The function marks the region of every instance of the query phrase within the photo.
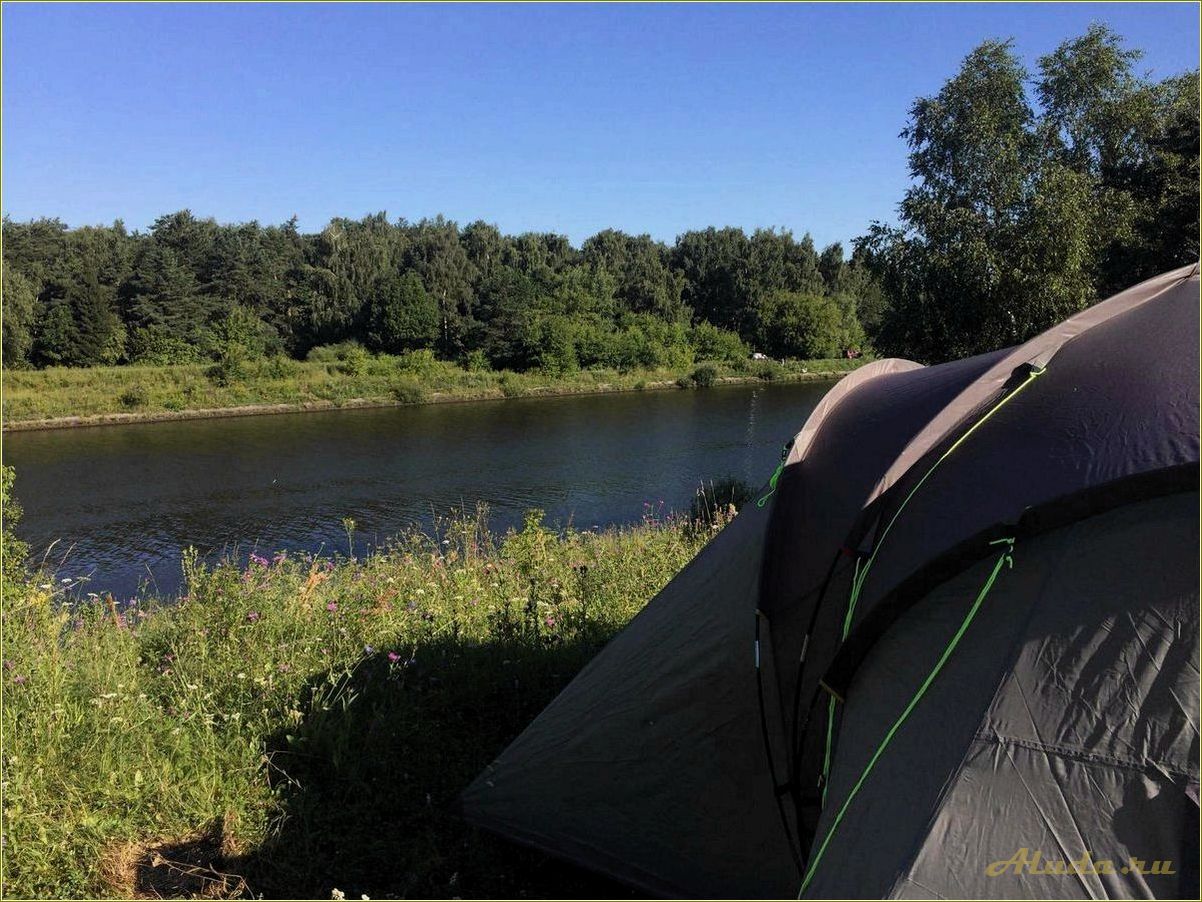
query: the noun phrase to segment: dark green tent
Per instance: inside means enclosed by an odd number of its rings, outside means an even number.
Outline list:
[[[892,359],[869,364],[836,385],[801,429],[763,505],[751,504],[619,634],[463,794],[471,821],[656,894],[700,897],[1197,897],[1199,716],[1198,487],[1199,279],[1196,265],[1160,276],[1104,301],[1019,347],[930,368]]]

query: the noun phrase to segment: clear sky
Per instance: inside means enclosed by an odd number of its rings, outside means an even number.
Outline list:
[[[891,219],[907,182],[905,145],[898,137],[913,98],[936,91],[970,49],[984,38],[1009,36],[1030,63],[1094,21],[1106,22],[1147,54],[1143,66],[1157,78],[1196,67],[1199,60],[1199,13],[1197,4],[785,5],[53,5],[3,4],[3,210],[16,219],[55,215],[74,225],[123,220],[142,229],[157,215],[185,207],[220,220],[280,222],[296,214],[304,230],[317,230],[333,215],[357,216],[380,210],[412,220],[440,213],[464,223],[481,217],[508,232],[544,230],[566,233],[575,243],[607,226],[670,240],[682,230],[710,225],[778,226],[812,233],[816,241],[849,240],[875,219]]]

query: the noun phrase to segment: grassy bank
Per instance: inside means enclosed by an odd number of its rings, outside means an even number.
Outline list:
[[[562,375],[467,370],[420,353],[401,356],[353,354],[341,359],[303,361],[275,358],[247,364],[240,372],[231,374],[203,365],[56,368],[3,372],[3,416],[5,429],[33,425],[76,425],[67,418],[121,421],[183,418],[243,408],[246,413],[362,405],[414,404],[445,401],[630,390],[706,384],[712,380],[785,379],[842,374],[863,361],[835,360],[699,364],[686,370],[655,369],[638,371],[584,370]]]
[[[329,898],[336,888],[348,897],[610,896],[623,890],[467,827],[452,811],[458,793],[713,534],[652,513],[632,529],[559,534],[544,527],[535,512],[522,528],[494,541],[478,516],[443,522],[436,538],[408,534],[369,558],[276,555],[207,568],[185,552],[186,589],[178,602],[146,598],[128,606],[93,598],[44,573],[27,583],[9,566],[3,615],[4,895],[9,898],[202,894]]]

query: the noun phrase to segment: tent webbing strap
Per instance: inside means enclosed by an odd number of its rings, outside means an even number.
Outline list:
[[[1025,378],[1004,395],[936,459],[905,496],[874,543],[872,551],[862,568],[857,563],[842,629],[841,642],[846,640],[850,630],[859,598],[868,574],[889,532],[913,497],[939,466],[985,423],[1045,371],[1044,367],[1031,364],[1026,364],[1014,372],[1016,377],[1025,369]],[[833,699],[828,708],[828,716],[822,772],[820,780],[823,787],[822,796],[825,805],[826,787],[829,777],[833,745],[835,709]]]
[[[903,710],[887,731],[836,814],[825,836],[809,864],[798,894],[800,899],[810,884],[828,846],[848,809],[876,764],[898,731],[916,707],[945,665],[970,625],[1004,567],[1013,567],[1013,554],[1014,538],[1004,538],[991,543],[1005,546],[965,616],[934,665]]]

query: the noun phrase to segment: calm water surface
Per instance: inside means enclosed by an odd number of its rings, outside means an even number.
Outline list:
[[[831,383],[725,387],[701,391],[635,393],[249,417],[8,434],[4,438],[4,461],[17,469],[16,493],[26,512],[18,533],[31,544],[36,560],[47,553],[61,577],[90,577],[86,589],[129,597],[143,581],[165,594],[180,587],[180,549],[192,545],[207,555],[278,551],[347,551],[343,517],[356,520],[356,552],[411,526],[428,528],[435,516],[481,500],[489,506],[495,530],[518,523],[527,508],[545,509],[550,523],[587,528],[638,521],[646,503],[668,510],[685,508],[701,480],[730,475],[757,487],[771,474],[783,442],[796,432]]]

